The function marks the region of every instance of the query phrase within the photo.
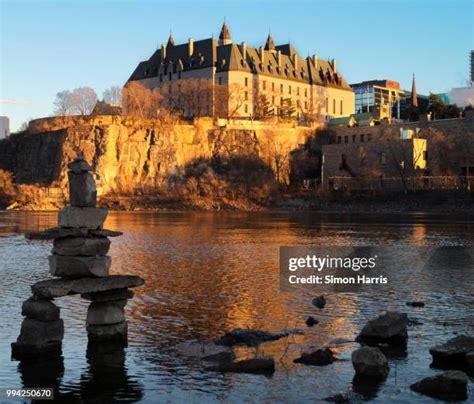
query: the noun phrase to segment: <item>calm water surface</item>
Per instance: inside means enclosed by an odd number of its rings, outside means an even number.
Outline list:
[[[438,373],[429,367],[431,359],[427,349],[460,333],[474,333],[474,300],[469,291],[474,286],[466,285],[466,293],[421,293],[416,285],[406,285],[395,292],[329,294],[327,307],[321,312],[310,304],[316,292],[283,293],[279,291],[278,253],[281,245],[393,245],[410,247],[416,245],[472,245],[474,238],[474,216],[317,214],[311,213],[110,213],[106,228],[124,231],[124,236],[113,239],[110,253],[113,258],[112,273],[133,273],[145,278],[146,286],[135,289],[136,296],[126,307],[129,323],[129,346],[123,351],[117,350],[106,354],[88,353],[85,326],[87,303],[76,296],[57,299],[65,325],[62,360],[41,364],[23,364],[10,360],[10,344],[18,335],[21,322],[21,304],[30,294],[30,284],[48,277],[47,257],[52,249],[49,241],[27,241],[21,233],[41,230],[55,225],[56,213],[0,212],[0,303],[2,308],[0,350],[0,387],[56,386],[62,398],[139,401],[208,402],[274,401],[289,402],[315,401],[340,392],[352,392],[354,397],[379,402],[428,402],[433,401],[410,392],[408,386],[420,378]],[[354,374],[350,359],[351,352],[359,345],[354,343],[334,345],[334,338],[353,339],[366,321],[385,309],[402,310],[421,323],[410,327],[407,353],[390,357],[391,373],[381,386],[367,389],[351,382]],[[262,344],[259,348],[236,348],[235,353],[242,358],[262,354],[275,356],[277,369],[273,376],[211,373],[205,370],[199,358],[202,351],[210,349],[210,342],[225,331],[237,327],[278,331],[297,328],[304,332],[275,342]],[[293,359],[303,352],[326,344],[333,345],[341,361],[325,367],[311,367],[293,364]],[[405,305],[406,300],[426,300],[426,308],[410,308]],[[313,328],[305,327],[306,315],[316,316],[321,322]],[[470,400],[474,397],[473,378],[469,383]]]

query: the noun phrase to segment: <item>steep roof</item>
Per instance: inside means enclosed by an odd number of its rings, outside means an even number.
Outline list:
[[[158,49],[148,60],[140,63],[132,74],[129,80],[137,80],[169,73],[169,68],[174,72],[180,69],[185,71],[215,66],[217,72],[233,70],[240,70],[276,77],[283,79],[310,83],[322,86],[332,87],[352,91],[349,85],[331,62],[313,57],[301,58],[291,44],[285,44],[277,46],[272,49],[273,40],[269,34],[265,48],[253,48],[246,45],[229,44],[219,45],[215,39],[211,38],[193,42],[192,55],[189,54],[190,48],[188,43],[177,45],[167,45],[164,59],[162,61],[162,49]]]

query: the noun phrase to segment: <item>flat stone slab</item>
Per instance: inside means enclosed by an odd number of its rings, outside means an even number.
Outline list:
[[[256,346],[264,342],[277,340],[284,337],[290,335],[290,332],[286,332],[275,334],[264,331],[259,330],[255,330],[243,329],[237,328],[226,333],[214,342],[218,345],[232,346],[238,344],[244,344],[248,346]]]
[[[108,213],[108,209],[91,207],[67,207],[58,212],[58,223],[60,227],[69,228],[88,228],[93,229],[102,228]]]
[[[28,233],[25,234],[25,238],[32,240],[41,240],[58,239],[66,237],[85,237],[89,236],[108,237],[117,237],[123,235],[122,232],[103,229],[72,228],[67,228],[55,227],[40,232]]]
[[[33,345],[16,342],[11,343],[12,353],[12,358],[17,360],[30,359],[49,359],[53,356],[60,356],[62,353],[62,343],[59,341],[52,341],[54,342],[49,342],[42,345]]]
[[[75,173],[71,171],[68,174],[69,189],[70,201],[71,206],[78,207],[96,207],[97,194],[96,185],[93,177],[91,173],[87,172],[79,173]]]
[[[33,319],[40,321],[54,321],[59,319],[60,315],[60,309],[55,304],[48,300],[42,299],[35,299],[33,296],[25,301],[22,305],[22,315],[28,318]]]
[[[374,343],[386,343],[394,345],[401,345],[405,344],[408,337],[407,331],[408,319],[407,315],[405,313],[391,312],[386,312],[386,313],[368,322],[364,327],[356,339],[357,342]]]
[[[87,330],[89,342],[116,342],[127,341],[127,336],[128,328],[127,321],[118,324],[104,325],[88,325]]]
[[[116,289],[131,288],[141,286],[145,283],[141,277],[133,275],[112,275],[104,278],[92,278],[70,279],[56,279],[41,281],[31,286],[33,295],[44,298],[52,298],[64,296],[72,294],[80,294],[102,292]]]
[[[220,363],[215,366],[208,368],[211,370],[221,372],[246,373],[265,374],[270,374],[274,373],[275,369],[275,363],[273,357],[262,357],[258,358],[255,358],[233,362],[228,362]]]
[[[474,336],[461,335],[447,341],[446,343],[433,347],[429,351],[433,358],[433,365],[435,366],[460,368],[468,365],[466,355],[470,352],[474,352]]]
[[[100,277],[106,277],[109,275],[109,271],[111,264],[111,256],[83,257],[79,257],[55,255],[49,256],[50,274],[54,276],[65,278]]]
[[[104,237],[97,237],[93,236],[91,237],[68,237],[57,239],[54,242],[52,253],[56,255],[71,256],[105,256],[108,252],[111,244],[110,240]]]
[[[41,346],[49,342],[60,341],[63,339],[64,333],[64,329],[63,320],[59,319],[54,321],[46,322],[28,318],[25,318],[22,323],[21,328],[20,335],[18,336],[17,343],[28,345],[34,345]]]
[[[441,374],[425,378],[410,386],[413,391],[432,397],[445,400],[465,400],[467,397],[467,382],[468,380],[466,374],[457,370],[450,370]]]
[[[117,289],[101,292],[89,293],[85,293],[80,296],[87,300],[95,301],[100,302],[114,301],[133,298],[134,292],[126,288],[121,289]]]
[[[86,325],[105,325],[121,323],[125,321],[124,308],[127,302],[127,299],[108,302],[92,302],[89,306],[87,314]]]

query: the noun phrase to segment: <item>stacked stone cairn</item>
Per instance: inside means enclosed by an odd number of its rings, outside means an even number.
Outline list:
[[[145,284],[143,279],[137,276],[127,275],[109,275],[111,257],[107,255],[110,245],[109,237],[119,236],[123,233],[103,229],[103,225],[108,213],[107,209],[96,207],[97,191],[90,165],[82,158],[77,158],[68,165],[68,173],[70,200],[71,205],[60,211],[58,218],[59,226],[42,232],[25,235],[30,239],[54,239],[54,246],[49,261],[50,272],[56,279],[41,281],[32,286],[33,295],[23,303],[22,314],[25,318],[22,323],[20,334],[16,342],[12,343],[12,356],[18,359],[44,353],[49,355],[56,352],[60,354],[64,332],[63,321],[60,317],[60,308],[53,303],[54,298],[74,294],[80,294],[82,298],[90,301],[86,320],[89,343],[116,342],[127,344],[127,323],[124,312],[127,300],[133,297],[133,292],[128,289]]]

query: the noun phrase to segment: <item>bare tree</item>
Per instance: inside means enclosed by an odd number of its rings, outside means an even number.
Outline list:
[[[125,114],[141,118],[154,118],[158,117],[161,104],[163,97],[159,91],[155,89],[149,89],[137,81],[130,81],[125,87],[123,91],[123,109]]]
[[[111,87],[105,90],[104,91],[102,95],[103,101],[104,101],[114,106],[122,106],[122,88],[118,86],[111,86]]]
[[[73,90],[69,97],[71,109],[74,114],[81,115],[89,115],[92,111],[97,101],[97,96],[95,92],[92,88],[88,87],[80,87]]]
[[[65,91],[58,92],[55,99],[54,103],[55,109],[55,114],[61,116],[65,116],[70,114],[71,112],[71,92],[67,90],[63,90]]]

